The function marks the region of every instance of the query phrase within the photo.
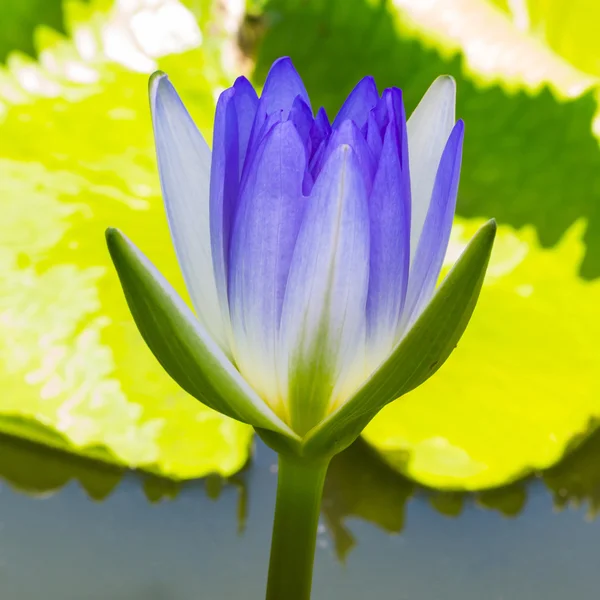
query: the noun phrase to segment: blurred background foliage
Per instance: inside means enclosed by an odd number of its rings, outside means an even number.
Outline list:
[[[65,22],[62,2],[55,0],[3,0],[0,24],[0,61],[4,62],[12,51],[18,50],[30,56],[36,56],[36,49],[34,43],[34,32],[38,26],[44,25],[65,34]]]
[[[332,469],[329,499],[346,486],[336,464],[355,459],[376,488],[384,481],[390,504],[398,505],[413,493],[413,485],[397,471],[425,485],[451,490],[431,497],[437,508],[450,514],[460,511],[463,490],[493,488],[551,466],[583,442],[588,457],[598,445],[592,436],[600,410],[600,354],[595,341],[600,337],[600,155],[596,133],[600,45],[594,29],[600,10],[581,0],[429,0],[255,0],[246,5],[240,0],[27,0],[9,0],[0,7],[0,197],[4,217],[0,224],[0,431],[103,462],[101,485],[89,484],[93,498],[110,492],[123,467],[136,467],[155,474],[148,487],[160,496],[160,478],[187,479],[216,472],[228,478],[245,465],[251,448],[251,430],[198,405],[166,377],[143,344],[131,320],[104,247],[103,230],[108,224],[125,229],[183,293],[162,211],[146,95],[147,75],[158,67],[167,71],[209,141],[216,96],[242,71],[259,86],[276,56],[291,55],[316,105],[324,105],[331,117],[360,76],[374,74],[379,86],[402,86],[408,114],[436,75],[450,72],[458,83],[458,113],[467,127],[458,212],[447,261],[450,266],[481,219],[496,216],[501,228],[477,313],[455,354],[435,378],[384,411],[369,427],[359,448],[339,458]],[[340,495],[347,504],[335,510],[323,506],[342,554],[353,544],[338,515],[366,510],[388,530],[401,529],[400,515],[363,500]],[[584,498],[591,491],[579,488],[575,472],[561,465],[543,475],[560,500],[565,485]],[[476,500],[511,512],[523,503],[522,487],[510,488],[501,498],[488,491]],[[56,481],[74,476],[59,470]],[[2,465],[10,470],[12,450]]]

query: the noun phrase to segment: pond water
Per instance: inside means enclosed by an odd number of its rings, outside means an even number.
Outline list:
[[[215,477],[180,485],[133,473],[127,473],[6,438],[0,438],[0,595],[3,600],[132,600],[263,599],[276,481],[276,455],[258,441],[251,465],[228,482]],[[403,600],[563,600],[567,597],[583,600],[597,598],[599,582],[600,521],[593,518],[600,496],[600,437],[596,437],[551,472],[504,489],[475,496],[435,492],[419,488],[388,469],[360,441],[334,460],[327,481],[317,547],[313,598],[321,600],[379,598]]]

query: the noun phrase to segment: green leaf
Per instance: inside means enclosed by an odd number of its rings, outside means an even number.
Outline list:
[[[288,426],[280,420],[244,379],[171,286],[146,257],[118,230],[108,229],[106,235],[107,243],[130,309],[142,336],[162,366],[181,387],[206,405],[237,420],[295,438],[296,436]]]
[[[133,324],[104,242],[104,230],[111,225],[136,232],[136,240],[157,258],[157,265],[182,294],[184,288],[169,237],[160,196],[147,95],[148,73],[160,66],[172,76],[204,135],[210,136],[214,111],[214,91],[233,79],[223,69],[212,45],[222,43],[219,27],[213,25],[213,36],[198,49],[200,38],[194,19],[174,1],[126,12],[104,0],[96,0],[90,4],[66,3],[67,28],[77,45],[47,30],[37,31],[41,63],[11,54],[8,68],[0,71],[0,201],[3,217],[0,221],[0,376],[0,430],[115,464],[146,469],[176,478],[191,478],[215,471],[225,475],[238,471],[247,461],[252,428],[218,414],[190,397],[162,371]],[[160,24],[161,35],[141,39],[131,24],[142,9],[144,22]],[[119,53],[110,48],[109,40],[120,39]]]
[[[471,490],[497,486],[522,477],[533,471],[550,467],[589,432],[600,415],[600,385],[597,374],[600,370],[600,356],[596,348],[600,333],[600,282],[583,282],[574,273],[584,251],[581,236],[583,227],[580,222],[568,232],[556,249],[541,250],[530,227],[517,232],[508,227],[500,227],[478,307],[459,346],[443,369],[433,378],[398,402],[386,407],[364,432],[365,439],[377,449],[385,460],[405,474],[429,486]],[[473,223],[458,224],[451,245],[451,253],[457,254],[474,227]]]
[[[525,31],[533,37],[542,41],[559,55],[581,70],[596,76],[600,75],[600,41],[598,37],[598,23],[600,19],[600,4],[586,0],[527,0],[517,3],[500,0],[492,0],[502,9]]]
[[[365,426],[381,408],[420,385],[434,374],[448,358],[461,338],[476,305],[495,236],[496,225],[493,220],[480,228],[450,272],[438,288],[432,300],[394,351],[349,400],[308,433],[303,443],[305,454],[333,451],[338,452],[358,437]]]
[[[44,25],[52,28],[57,31],[64,32],[64,20],[62,0],[3,0],[0,9],[0,62],[4,62],[11,51],[18,50],[32,56],[35,56],[34,33],[37,27]]]

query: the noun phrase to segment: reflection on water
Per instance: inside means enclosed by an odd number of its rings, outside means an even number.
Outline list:
[[[5,437],[0,438],[0,475],[7,485],[0,485],[0,593],[9,600],[105,600],[191,600],[195,598],[260,598],[264,583],[276,478],[276,455],[259,443],[251,465],[230,479],[213,476],[183,484],[140,473],[136,474]],[[539,477],[475,495],[426,490],[391,471],[361,440],[333,460],[326,484],[316,566],[315,599],[386,597],[429,600],[433,598],[543,600],[563,599],[567,592],[590,600],[600,581],[595,564],[600,531],[592,518],[600,505],[600,434],[591,439],[558,466]],[[590,509],[555,511],[583,505]]]
[[[553,493],[555,508],[564,509],[570,505],[576,507],[588,505],[588,517],[591,519],[595,518],[600,508],[600,432],[584,442],[579,449],[567,457],[559,464],[545,473],[543,479],[547,486]]]
[[[343,560],[357,542],[345,522],[349,517],[356,517],[370,522],[391,533],[400,533],[404,525],[404,508],[407,501],[413,494],[415,485],[379,460],[370,448],[360,439],[344,452],[334,458],[331,464],[325,486],[322,512],[326,522],[331,531],[338,557]]]
[[[495,511],[507,517],[517,517],[527,505],[528,489],[535,483],[532,478],[503,487],[474,494],[431,490],[417,485],[391,469],[361,439],[332,460],[325,487],[322,512],[325,523],[332,536],[337,555],[342,561],[357,542],[345,523],[350,517],[369,522],[390,533],[401,533],[405,525],[405,507],[413,496],[422,496],[437,513],[450,518],[460,517],[467,504]],[[249,481],[253,467],[249,464],[239,473],[229,478],[213,475],[191,482],[178,482],[143,473],[134,475],[124,469],[43,447],[18,439],[0,435],[0,477],[16,491],[41,499],[58,492],[70,482],[77,482],[92,501],[105,501],[126,477],[137,481],[148,502],[153,504],[177,499],[183,490],[203,488],[207,499],[218,500],[226,487],[235,490],[238,496],[237,516],[238,530],[242,533],[248,515]],[[588,506],[588,518],[594,518],[600,508],[600,430],[556,466],[539,476],[551,493],[555,509]],[[272,473],[277,473],[274,461],[269,468]]]

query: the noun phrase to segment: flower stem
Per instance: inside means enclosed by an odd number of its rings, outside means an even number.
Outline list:
[[[316,462],[307,462],[279,455],[278,482],[266,600],[310,600],[315,547],[323,487],[329,460]]]

